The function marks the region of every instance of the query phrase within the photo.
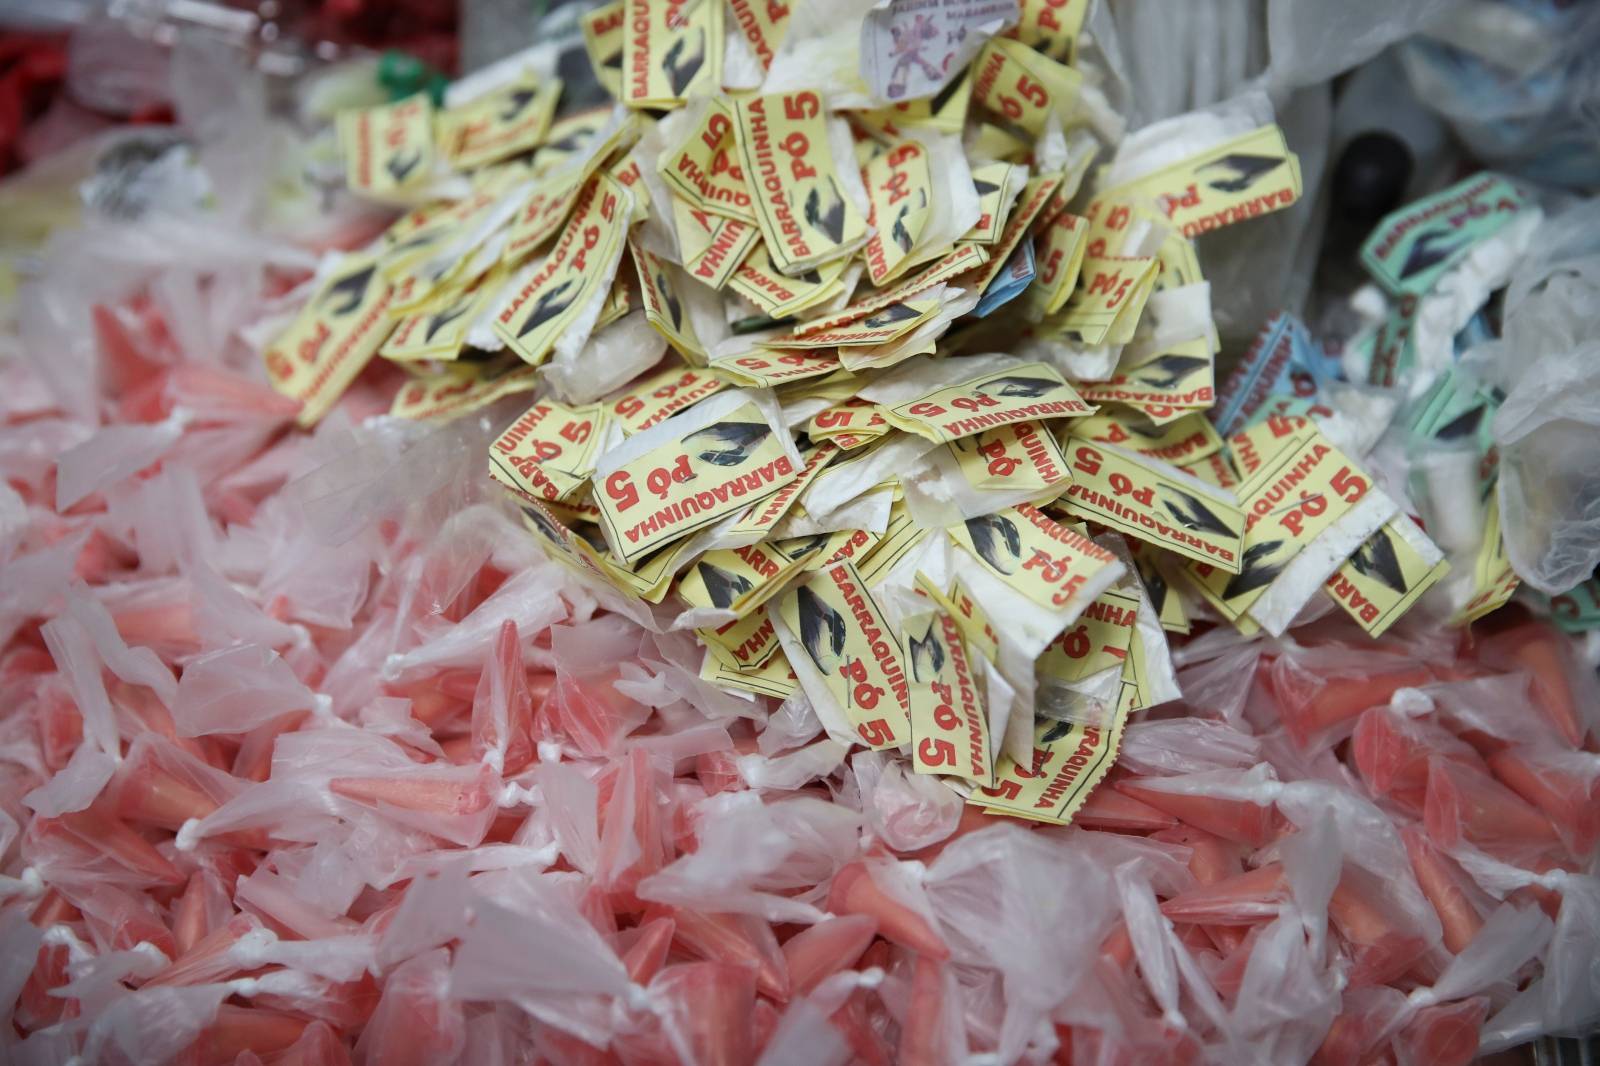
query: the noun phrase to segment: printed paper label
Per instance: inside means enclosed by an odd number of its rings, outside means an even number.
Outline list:
[[[840,367],[838,356],[830,351],[800,351],[755,349],[747,353],[716,361],[713,365],[730,376],[758,387],[770,387],[788,382],[823,376],[837,371]]]
[[[1127,344],[1132,338],[1140,316],[1153,288],[1159,261],[1153,257],[1106,257],[1087,259],[1082,263],[1078,289],[1073,293],[1060,317],[1051,322],[1051,328],[1088,346]]]
[[[847,561],[817,571],[806,582],[788,591],[777,603],[784,625],[796,635],[834,701],[840,706],[864,745],[875,750],[897,747],[910,741],[909,701],[910,687],[898,642],[858,569]]]
[[[623,0],[613,0],[592,9],[580,17],[580,23],[585,43],[585,48],[597,81],[615,98],[620,99],[622,95],[621,76],[625,48],[627,19]]]
[[[729,0],[737,28],[748,42],[764,70],[770,69],[776,51],[780,45],[790,17],[790,5],[784,0]]]
[[[281,393],[300,401],[301,409],[297,419],[301,426],[312,426],[325,415],[384,342],[394,324],[388,315],[392,288],[378,273],[376,257],[361,253],[346,255],[307,303],[288,330],[266,349],[263,356],[271,383]]]
[[[1052,366],[1039,362],[1000,369],[957,384],[935,390],[913,401],[885,410],[888,421],[900,428],[941,444],[976,434],[988,429],[1022,421],[1086,416],[1095,412]]]
[[[1203,414],[1191,414],[1161,426],[1144,426],[1113,414],[1098,414],[1072,424],[1072,435],[1083,440],[1118,445],[1130,451],[1182,467],[1198,463],[1221,450],[1223,446],[1221,438]]]
[[[1058,493],[1070,477],[1067,463],[1054,437],[1042,423],[1029,421],[986,431],[976,436],[959,439],[946,445],[956,460],[965,480],[976,489],[992,491],[1029,491],[1043,494]]]
[[[865,245],[865,259],[872,284],[881,287],[915,262],[912,253],[930,219],[932,178],[927,150],[916,141],[904,141],[893,146],[873,159],[866,167],[863,175],[871,207],[868,222],[877,230]]]
[[[403,198],[404,194],[427,185],[432,175],[434,160],[432,103],[424,92],[385,106],[341,113],[337,119],[338,142],[345,160],[347,184],[353,191],[378,199]]]
[[[798,469],[760,410],[754,403],[743,403],[724,418],[622,466],[598,481],[595,494],[608,544],[622,561],[629,564],[659,547],[764,500],[798,477]]]
[[[1449,565],[1442,553],[1413,521],[1403,515],[1395,518],[1371,536],[1326,582],[1325,591],[1372,637],[1377,638],[1449,571]]]
[[[906,657],[911,669],[910,702],[910,729],[915,773],[957,775],[986,785],[993,781],[993,765],[988,728],[988,714],[981,679],[960,629],[947,613],[935,611],[920,634],[913,630],[905,636]]]
[[[1239,571],[1245,522],[1244,512],[1229,497],[1183,478],[1176,468],[1110,445],[1092,445],[1069,440],[1068,448],[1074,480],[1060,500],[1068,511],[1188,557],[1233,572]]]
[[[625,433],[631,436],[647,429],[728,387],[730,382],[715,371],[695,368],[668,368],[629,386],[628,391],[608,402],[610,413],[620,421]]]
[[[1074,529],[1052,520],[1030,504],[1024,504],[993,514],[971,519],[948,530],[952,540],[972,554],[989,572],[1026,597],[1052,610],[1082,608],[1104,585],[1106,568],[1119,563],[1114,555]]]
[[[488,94],[461,107],[444,112],[440,118],[442,149],[456,169],[473,169],[530,151],[541,143],[548,133],[562,85],[558,78],[544,84],[529,78]]]
[[[622,79],[622,101],[633,107],[677,107],[690,95],[712,96],[720,91],[722,75],[723,25],[723,4],[707,2],[690,3],[685,0],[625,0],[626,19]]]
[[[962,245],[923,271],[886,290],[846,307],[838,313],[798,324],[794,330],[795,336],[802,337],[828,330],[833,330],[903,302],[947,280],[982,266],[989,261],[989,254],[983,247],[968,244]]]
[[[1058,824],[1066,824],[1114,763],[1126,714],[1121,707],[1109,728],[1041,719],[1036,723],[1031,765],[1022,767],[1003,754],[996,768],[996,785],[974,791],[968,800],[995,812]]]
[[[1529,205],[1525,196],[1511,181],[1495,173],[1481,173],[1409,205],[1383,219],[1361,248],[1361,262],[1389,293],[1419,295],[1430,291],[1438,279],[1461,262],[1476,244],[1498,231]]]
[[[973,184],[979,196],[981,214],[979,221],[962,239],[990,245],[1000,239],[1012,208],[1027,180],[1028,168],[1011,163],[1000,161],[972,167]]]
[[[1040,676],[1063,682],[1078,682],[1113,668],[1121,668],[1128,659],[1130,644],[1136,640],[1135,624],[1139,603],[1137,595],[1110,588],[1086,606],[1075,624],[1070,626],[1054,639],[1037,661],[1036,668]]]
[[[744,173],[756,201],[756,210],[769,256],[780,272],[790,274],[846,256],[866,240],[867,222],[846,195],[834,168],[825,110],[819,93],[807,91],[734,100],[738,142]]]
[[[607,268],[616,263],[628,230],[633,195],[607,175],[598,173],[585,187],[562,234],[548,257],[501,311],[494,322],[494,330],[523,361],[536,366],[546,359],[559,337],[573,324],[597,294],[608,290],[614,272]]]
[[[1213,356],[1206,338],[1202,337],[1178,345],[1137,366],[1132,367],[1104,382],[1086,382],[1079,388],[1085,399],[1097,403],[1122,403],[1137,407],[1151,417],[1157,419],[1182,416],[1182,412],[1211,408],[1214,399],[1213,376]]]
[[[535,370],[513,357],[486,364],[455,363],[442,373],[412,380],[397,393],[389,413],[394,417],[423,421],[452,419],[486,407],[505,396],[532,391],[539,385]]]
[[[752,223],[756,222],[754,202],[739,162],[732,112],[725,102],[713,100],[705,109],[701,123],[693,128],[682,143],[662,153],[657,164],[661,177],[689,202],[707,211]]]
[[[1298,159],[1289,151],[1281,130],[1276,125],[1267,125],[1114,190],[1107,197],[1154,199],[1181,235],[1187,238],[1292,206],[1302,194]]]
[[[490,447],[490,476],[519,495],[542,501],[564,501],[576,496],[588,483],[603,435],[603,412],[598,404],[575,409],[548,398],[537,403],[514,422]]]
[[[1076,107],[1082,75],[1077,71],[1053,60],[1017,40],[996,37],[989,40],[975,62],[974,100],[1018,128],[1036,136],[1043,130],[1049,117],[1054,112],[1065,126]]]

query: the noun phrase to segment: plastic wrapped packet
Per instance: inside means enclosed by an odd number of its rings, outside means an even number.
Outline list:
[[[1579,350],[1586,249],[1508,192],[1507,225],[1448,250],[1421,232],[1486,175],[1390,218],[1374,272],[1421,262],[1353,382],[1289,315],[1276,318],[1230,380],[1230,343],[1258,302],[1305,285],[1315,198],[1332,108],[1322,84],[1274,101],[1239,84],[1262,69],[1277,90],[1390,43],[1435,8],[1412,4],[1302,63],[1304,14],[1293,5],[1218,4],[1186,13],[1223,62],[1172,60],[1108,29],[1150,31],[1148,11],[969,4],[953,38],[901,4],[668,8],[626,0],[577,17],[586,55],[546,47],[452,86],[429,120],[420,98],[342,116],[354,187],[409,208],[284,300],[256,299],[258,260],[305,269],[310,258],[156,222],[106,247],[127,263],[79,293],[59,283],[93,243],[66,241],[21,337],[63,389],[55,407],[30,369],[0,363],[4,397],[0,691],[19,712],[0,729],[0,935],[25,961],[0,975],[21,1057],[371,1059],[784,1062],[863,1060],[1461,1061],[1478,1040],[1586,1025],[1594,1004],[1580,975],[1590,907],[1592,677],[1561,631],[1483,616],[1513,596],[1520,537],[1550,525],[1529,487],[1544,425],[1499,441],[1505,484],[1493,490],[1492,425],[1548,407],[1536,373],[1491,344],[1490,292],[1505,286],[1506,348]],[[230,334],[260,310],[255,338],[283,395],[266,403]],[[619,107],[580,112],[571,61],[586,58]],[[207,252],[191,264],[138,247],[158,231]]]

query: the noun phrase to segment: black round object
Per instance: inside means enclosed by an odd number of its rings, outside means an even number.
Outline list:
[[[1349,142],[1340,157],[1333,173],[1332,206],[1337,217],[1350,225],[1369,226],[1399,205],[1412,176],[1415,165],[1411,151],[1403,141],[1388,132],[1375,131],[1360,134]]]

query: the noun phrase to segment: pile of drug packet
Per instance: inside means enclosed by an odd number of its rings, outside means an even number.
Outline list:
[[[387,227],[270,291],[245,337],[259,365],[210,355],[178,268],[94,319],[99,364],[119,392],[87,412],[41,406],[34,383],[8,390],[7,420],[61,446],[4,449],[0,688],[14,704],[0,813],[0,1043],[18,1062],[349,1063],[1172,1063],[1465,1064],[1483,1050],[1600,1026],[1597,681],[1578,634],[1600,623],[1594,581],[1550,600],[1520,589],[1496,436],[1507,378],[1482,372],[1500,315],[1551,297],[1516,268],[1549,232],[1548,201],[1513,178],[1480,171],[1382,219],[1361,245],[1355,330],[1327,349],[1287,311],[1226,349],[1205,268],[1219,241],[1302,203],[1302,170],[1263,90],[1128,131],[1080,0],[891,3],[614,0],[582,15],[583,49],[611,106],[570,108],[548,53],[518,55],[428,94],[338,115],[345,183]]]

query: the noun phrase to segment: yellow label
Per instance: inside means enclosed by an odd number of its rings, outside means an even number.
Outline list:
[[[649,193],[643,182],[643,174],[637,160],[630,155],[617,159],[607,170],[610,176],[633,194],[633,208],[630,214],[630,224],[641,222],[650,217]]]
[[[1036,136],[1042,132],[1049,117],[1053,112],[1065,126],[1075,108],[1082,77],[1077,71],[1051,59],[1016,40],[992,37],[974,62],[975,77],[973,99],[1014,126]]]
[[[991,663],[997,662],[999,653],[999,639],[997,633],[974,596],[959,578],[953,580],[947,593],[940,590],[920,571],[916,576],[917,587],[931,598],[955,623],[969,647]]]
[[[968,800],[994,812],[1065,825],[1113,765],[1126,717],[1126,708],[1120,706],[1109,728],[1041,719],[1036,722],[1031,765],[1023,767],[1004,754],[996,766],[996,785],[974,791]]]
[[[516,494],[543,502],[568,500],[578,495],[592,474],[602,438],[605,417],[599,405],[593,404],[575,409],[548,398],[533,405],[495,440],[489,450],[489,475]]]
[[[595,333],[623,317],[631,311],[633,306],[633,289],[623,273],[619,273],[612,285],[610,292],[593,329]]]
[[[1466,605],[1451,618],[1450,625],[1463,625],[1483,617],[1507,603],[1520,584],[1520,579],[1512,567],[1504,546],[1502,534],[1498,491],[1490,491],[1486,512],[1484,537],[1475,561],[1473,595]]]
[[[512,357],[488,363],[454,363],[441,373],[413,379],[397,393],[390,411],[391,416],[418,421],[449,420],[483,408],[506,396],[534,390],[538,383],[535,369]]]
[[[1186,473],[1214,487],[1225,490],[1235,490],[1242,484],[1242,480],[1236,472],[1226,451],[1219,451],[1187,464],[1180,464],[1180,468]]]
[[[993,514],[982,516],[949,528],[949,535],[996,577],[1027,598],[1053,610],[1069,609],[1089,602],[1106,568],[1118,562],[1114,555],[1074,529],[1054,521],[1028,503]]]
[[[1059,493],[1070,478],[1068,466],[1053,435],[1039,422],[1027,421],[986,431],[977,435],[953,441],[946,445],[955,459],[965,479],[975,488],[988,491],[1029,492],[1051,498]]]
[[[780,648],[763,666],[751,671],[737,671],[714,655],[708,655],[702,667],[701,678],[720,687],[748,692],[781,700],[786,699],[799,690],[799,682]]]
[[[915,276],[908,278],[896,285],[846,307],[838,313],[798,324],[793,331],[798,338],[820,332],[834,330],[908,300],[938,284],[989,263],[988,251],[978,245],[962,245]]]
[[[1135,626],[1139,603],[1137,595],[1110,588],[1085,607],[1075,624],[1067,628],[1050,643],[1037,661],[1036,670],[1041,677],[1064,682],[1078,682],[1109,669],[1123,667],[1128,660],[1130,646],[1135,640]]]
[[[734,100],[740,158],[756,207],[768,254],[780,272],[790,274],[843,257],[864,243],[868,222],[848,197],[837,175],[829,141],[827,117],[820,94],[806,91]]]
[[[514,163],[503,166],[486,168],[472,176],[472,193],[461,200],[429,202],[403,214],[383,233],[387,247],[383,268],[386,274],[396,273],[397,269],[418,261],[440,242],[454,236],[521,183],[530,180],[526,166]]]
[[[916,261],[911,254],[930,220],[932,180],[927,150],[916,141],[902,141],[877,156],[866,166],[863,175],[870,203],[869,222],[877,230],[865,245],[865,260],[872,285],[880,286],[895,278]]]
[[[724,101],[714,100],[706,106],[701,123],[691,128],[682,142],[662,152],[657,161],[658,170],[664,181],[689,202],[707,211],[752,223],[756,221],[755,207],[739,159],[731,110]]]
[[[1165,567],[1175,560],[1147,544],[1134,544],[1133,557],[1138,573],[1153,607],[1157,613],[1162,627],[1165,631],[1188,634],[1191,627],[1182,598],[1176,591]]]
[[[714,96],[721,90],[723,37],[723,4],[702,2],[691,4],[684,0],[625,0],[624,52],[622,74],[622,100],[631,107],[677,107],[690,95]]]
[[[543,539],[548,548],[554,549],[550,557],[579,572],[598,577],[630,599],[658,604],[665,596],[687,543],[671,546],[643,561],[632,571],[617,564],[609,554],[597,549],[583,536],[557,519],[553,510],[533,501],[523,500],[521,506],[524,524]]]
[[[886,418],[897,427],[942,444],[996,427],[1023,421],[1086,416],[1095,412],[1052,366],[1040,361],[993,371],[959,383],[935,390],[915,400],[886,410]]]
[[[993,782],[993,764],[987,720],[987,704],[976,667],[960,628],[945,611],[934,611],[920,635],[914,630],[905,633],[905,657],[910,667],[910,727],[914,769],[916,773],[954,775],[986,784]]]
[[[1274,125],[1268,125],[1118,188],[1107,196],[1154,199],[1170,224],[1186,239],[1291,206],[1301,198],[1301,182],[1297,158],[1288,149],[1281,130]]]
[[[1248,611],[1289,563],[1308,544],[1330,528],[1371,490],[1371,483],[1350,460],[1314,431],[1298,438],[1295,447],[1282,449],[1245,482],[1238,493],[1247,518],[1241,569],[1236,575],[1206,568],[1207,574],[1193,570],[1197,583],[1212,595],[1208,597],[1231,620]]]
[[[737,381],[758,387],[771,387],[789,382],[822,376],[837,371],[840,365],[837,355],[831,352],[813,351],[777,351],[757,348],[743,354],[729,356],[712,364]]]
[[[781,489],[771,498],[752,508],[729,531],[730,535],[767,535],[790,511],[798,498],[817,476],[840,452],[832,442],[822,441],[802,455],[804,463],[797,478]]]
[[[1131,340],[1144,306],[1153,290],[1159,262],[1155,257],[1105,257],[1085,260],[1081,268],[1079,288],[1072,294],[1060,318],[1051,323],[1052,328],[1089,346],[1124,344]]]
[[[1136,217],[1138,203],[1111,198],[1118,190],[1111,194],[1103,194],[1092,201],[1084,211],[1090,225],[1086,255],[1092,259],[1105,258],[1121,251],[1125,245],[1128,232]]]
[[[1143,426],[1125,416],[1102,413],[1074,423],[1072,427],[1072,436],[1089,441],[1118,445],[1133,452],[1182,467],[1196,464],[1222,450],[1223,442],[1208,419],[1200,414],[1189,414],[1175,421],[1159,426]]]
[[[758,407],[747,401],[723,418],[622,466],[598,481],[595,494],[608,544],[624,563],[630,563],[658,548],[762,501],[799,476],[798,468]]]
[[[1026,297],[1031,307],[1041,314],[1056,314],[1074,293],[1084,261],[1087,243],[1088,221],[1063,210],[1044,227],[1036,240],[1036,277],[1028,288]]]
[[[547,174],[571,162],[575,157],[586,156],[594,145],[595,138],[612,122],[612,110],[610,106],[599,106],[557,119],[552,124],[545,142],[536,152],[533,158],[532,169],[537,176]],[[637,128],[630,124],[624,126],[622,131],[631,135]]]
[[[952,134],[960,134],[965,126],[971,98],[972,79],[968,70],[964,70],[933,96],[900,101],[885,108],[856,112],[854,117],[861,127],[885,142],[900,140],[908,129],[925,129]]]
[[[830,439],[841,448],[848,450],[887,435],[892,429],[876,405],[858,397],[853,397],[817,414],[807,424],[805,432],[814,439]]]
[[[777,545],[791,558],[804,558],[804,570],[811,571],[843,561],[856,562],[865,558],[882,539],[879,535],[866,530],[850,530],[846,529],[807,537],[787,538]]]
[[[972,167],[972,176],[975,189],[978,193],[981,213],[978,223],[961,239],[984,244],[992,244],[1000,239],[1013,205],[1026,183],[1028,168],[1003,161],[998,161]]]
[[[877,542],[870,545],[858,564],[862,575],[869,584],[877,584],[899,563],[925,540],[933,532],[916,524],[903,500],[894,501],[885,532]]]
[[[1190,482],[1173,466],[1110,446],[1068,441],[1073,480],[1060,500],[1069,512],[1235,574],[1239,571],[1245,522],[1244,512],[1229,496]]]
[[[722,549],[706,552],[678,580],[678,591],[685,601],[695,607],[726,609],[744,619],[782,589],[792,577],[802,572],[802,560],[789,558],[772,544],[754,544],[732,549]]]
[[[804,337],[785,337],[766,342],[775,348],[854,348],[873,347],[886,344],[912,331],[936,315],[942,305],[939,299],[918,297],[896,304],[836,329],[809,334]]]
[[[637,132],[634,120],[617,125],[603,142],[595,146],[581,164],[575,163],[542,176],[513,221],[503,258],[508,263],[514,263],[542,246],[559,231],[589,185],[589,181],[605,162],[610,153]]]
[[[1250,478],[1270,460],[1295,444],[1315,430],[1310,420],[1299,416],[1270,415],[1264,419],[1228,438],[1229,454],[1235,467],[1246,479]]]
[[[427,185],[432,175],[434,160],[432,103],[426,93],[420,93],[388,105],[340,114],[337,120],[337,137],[345,161],[347,185],[354,191],[378,199],[404,198],[405,194]]]
[[[780,648],[775,629],[766,611],[753,613],[714,629],[706,628],[696,629],[697,633],[715,657],[732,669],[741,672],[753,672],[763,667]]]
[[[1029,234],[1035,220],[1052,199],[1061,182],[1060,173],[1048,173],[1035,176],[1025,185],[1019,201],[1007,221],[1000,238],[992,247],[990,257],[984,268],[975,272],[970,284],[973,289],[982,292],[1005,269],[1014,250]]]
[[[267,348],[263,356],[271,383],[280,393],[300,401],[299,425],[312,426],[324,416],[384,342],[394,324],[387,314],[393,289],[378,273],[376,257],[359,253],[345,256],[304,307],[286,332]]]
[[[1015,133],[992,122],[977,121],[975,131],[967,145],[969,158],[976,159],[1002,160],[1018,163],[1027,162],[1031,156],[1031,143]]]
[[[909,685],[899,644],[856,566],[844,561],[818,571],[782,596],[776,607],[786,627],[795,634],[832,696],[865,746],[876,750],[897,747],[910,741]]]
[[[674,196],[673,201],[674,222],[686,271],[696,280],[714,289],[724,288],[740,265],[749,255],[760,239],[759,228],[753,223],[741,221],[699,209]]]
[[[460,107],[447,110],[439,118],[441,149],[456,169],[473,169],[530,151],[542,143],[549,131],[562,86],[559,78],[543,83],[528,77]]]
[[[580,21],[587,54],[597,81],[614,98],[621,99],[621,75],[626,37],[626,14],[623,0],[614,0],[594,8],[581,16]]]
[[[675,268],[630,239],[629,245],[640,283],[646,319],[680,353],[692,362],[704,363],[707,353],[695,332],[678,292],[674,276]]]
[[[1439,550],[1413,521],[1403,515],[1395,518],[1371,536],[1326,582],[1324,589],[1372,638],[1380,635],[1451,569]]]
[[[1107,381],[1084,383],[1079,390],[1086,399],[1098,403],[1122,403],[1135,406],[1153,418],[1181,417],[1181,412],[1210,408],[1214,402],[1213,356],[1206,338],[1202,337],[1174,346],[1146,362],[1126,370]]]
[[[1015,28],[1011,32],[1018,40],[1054,60],[1069,64],[1074,61],[1078,38],[1089,7],[1089,0],[1020,0],[1020,17]]]
[[[633,195],[607,175],[598,173],[584,188],[566,226],[551,253],[495,319],[494,330],[516,354],[532,366],[542,363],[563,333],[571,327],[597,294],[606,291],[612,280],[611,264],[615,264],[627,234]]]
[[[796,275],[786,275],[775,269],[769,259],[767,246],[758,244],[733,273],[728,283],[728,288],[749,300],[772,319],[784,319],[839,295],[841,287],[840,279],[848,265],[848,259],[838,259],[804,271]]]
[[[781,43],[790,15],[789,4],[780,0],[729,0],[737,29],[750,45],[764,70],[770,69],[776,51]]]
[[[669,367],[630,386],[627,391],[606,402],[611,415],[619,420],[625,433],[631,436],[647,429],[728,387],[731,383],[715,371],[696,368]]]
[[[436,360],[451,361],[458,357],[471,326],[500,293],[504,278],[503,274],[492,272],[472,287],[453,292],[430,308],[402,316],[379,352],[383,357],[395,361]]]

